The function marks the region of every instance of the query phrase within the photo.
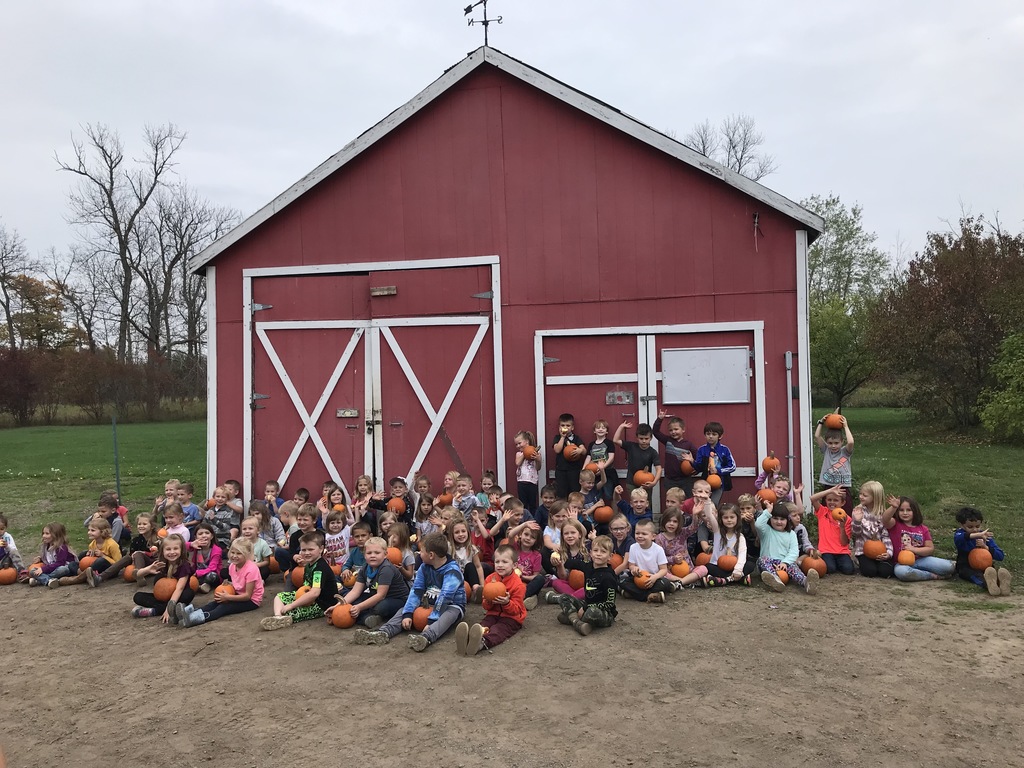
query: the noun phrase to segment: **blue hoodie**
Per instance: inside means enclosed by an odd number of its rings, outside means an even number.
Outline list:
[[[440,567],[436,568],[423,563],[415,573],[413,584],[403,610],[403,618],[412,618],[414,610],[420,606],[425,596],[431,597],[436,596],[428,622],[435,622],[448,607],[456,607],[464,615],[467,602],[462,569],[454,559],[449,558]]]

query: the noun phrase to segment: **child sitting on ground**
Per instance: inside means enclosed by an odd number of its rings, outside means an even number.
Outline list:
[[[364,545],[365,564],[359,569],[354,587],[343,597],[338,597],[339,604],[327,610],[328,620],[334,610],[348,610],[358,623],[370,629],[376,629],[403,607],[408,597],[409,590],[405,579],[398,567],[388,560],[386,542],[381,537],[370,537]]]
[[[650,507],[648,490],[644,488],[634,488],[629,493],[629,501],[624,500],[625,491],[624,487],[620,485],[615,488],[613,495],[613,501],[621,513],[627,517],[631,527],[635,530],[637,524],[642,520],[654,520]]]
[[[983,529],[984,518],[981,512],[975,508],[963,507],[955,515],[960,527],[954,532],[954,544],[957,551],[956,570],[960,577],[977,585],[985,587],[991,596],[1009,595],[1011,591],[1012,574],[1005,568],[987,567],[983,570],[976,569],[971,564],[969,558],[973,549],[987,549],[994,563],[1004,560],[1004,553],[998,545],[988,528]]]
[[[77,575],[63,577],[58,580],[52,580],[48,583],[48,587],[64,586],[84,583],[88,582],[90,586],[95,586],[95,576],[100,574],[115,563],[121,558],[121,552],[116,540],[111,537],[112,530],[106,518],[98,513],[90,523],[87,532],[90,541],[88,549],[79,556],[80,563],[86,557],[94,558],[92,564],[80,570]]]
[[[190,563],[194,573],[199,583],[199,592],[207,594],[221,582],[220,570],[223,557],[223,549],[216,543],[214,528],[208,523],[199,523],[195,531],[195,540],[187,544]]]
[[[934,544],[928,527],[923,524],[923,516],[920,506],[914,498],[889,496],[888,505],[882,516],[883,523],[888,529],[893,546],[894,560],[894,574],[897,579],[903,581],[921,581],[948,578],[955,572],[955,562],[934,556]],[[909,557],[900,555],[904,552],[908,553]]]
[[[195,595],[189,585],[192,569],[186,557],[186,541],[178,534],[170,534],[161,541],[157,558],[153,564],[142,569],[138,572],[142,578],[151,575],[175,580],[173,592],[168,600],[159,599],[153,592],[137,591],[133,597],[136,606],[131,610],[131,615],[136,618],[145,618],[160,616],[163,623],[178,623],[176,607],[180,603],[191,603]]]
[[[584,597],[582,601],[571,595],[560,595],[558,621],[563,624],[570,625],[581,635],[588,636],[594,627],[602,628],[611,626],[617,614],[615,602],[619,579],[608,565],[612,554],[612,542],[609,537],[599,536],[592,542],[591,553],[591,562],[584,564]]]
[[[199,507],[192,501],[194,494],[194,486],[190,483],[181,483],[178,488],[175,495],[175,499],[182,509],[184,525],[192,532],[201,521],[203,514]]]
[[[350,581],[357,571],[366,564],[363,548],[366,542],[372,536],[372,528],[365,518],[351,526],[351,536],[349,553],[343,565],[340,577],[342,582]]]
[[[238,536],[241,517],[241,501],[230,497],[230,487],[226,485],[215,488],[213,497],[215,504],[213,508],[207,510],[204,520],[213,526],[217,542],[223,551],[229,548],[230,542]],[[168,520],[168,529],[170,532],[170,525]]]
[[[515,548],[503,543],[494,550],[494,572],[486,578],[483,605],[486,613],[481,623],[470,625],[466,622],[460,622],[456,628],[456,650],[458,655],[475,656],[480,650],[493,648],[513,636],[521,629],[527,614],[524,603],[525,595],[525,586],[515,571],[516,553]],[[504,595],[488,599],[488,584],[501,583],[506,590]]]
[[[891,578],[894,574],[892,543],[881,516],[885,508],[884,491],[882,485],[876,481],[867,481],[861,485],[859,495],[860,504],[855,507],[851,515],[851,549],[858,562],[861,575],[867,577]],[[869,541],[881,542],[885,549],[879,554],[869,556],[865,551],[865,544]]]
[[[761,579],[773,591],[780,592],[786,587],[777,572],[784,569],[795,585],[804,587],[808,594],[815,594],[820,575],[813,569],[805,576],[797,565],[798,549],[797,539],[790,516],[789,502],[780,502],[774,505],[768,503],[755,521],[761,544],[761,555],[758,561],[758,567],[762,570]]]
[[[300,550],[301,536],[315,530],[315,522],[317,515],[316,507],[306,502],[296,510],[296,529],[290,535],[288,548],[280,547],[274,550],[274,554],[282,573],[286,573],[296,566]]]
[[[638,522],[634,532],[635,542],[630,548],[624,564],[629,577],[623,580],[621,584],[623,591],[633,599],[654,603],[665,603],[665,593],[675,589],[665,578],[668,573],[667,557],[663,548],[654,543],[656,532],[653,519],[643,519]],[[635,493],[643,489],[635,489]]]
[[[190,603],[178,602],[176,608],[176,616],[180,624],[187,628],[214,621],[225,616],[256,610],[262,602],[264,591],[264,585],[258,569],[253,559],[252,542],[248,539],[240,537],[231,543],[228,554],[229,566],[228,572],[233,594],[224,589],[214,591],[213,604],[207,604],[201,608],[195,606]]]
[[[243,520],[240,527],[241,533],[238,539],[244,539],[249,542],[251,550],[251,558],[255,563],[261,577],[264,581],[270,576],[270,559],[273,555],[269,544],[261,537],[259,527],[259,519],[253,515]],[[222,573],[222,578],[227,574]]]
[[[462,571],[457,562],[448,557],[448,539],[443,533],[432,533],[420,540],[419,545],[421,564],[416,573],[411,591],[402,609],[377,630],[357,629],[353,636],[353,643],[365,645],[384,645],[401,632],[413,630],[413,614],[423,601],[433,599],[433,608],[428,618],[427,626],[421,633],[410,636],[410,646],[414,651],[421,652],[435,642],[463,618],[466,606],[466,596]]]
[[[821,558],[825,561],[827,574],[839,573],[852,576],[855,570],[849,547],[849,542],[852,531],[852,522],[843,508],[844,489],[840,486],[833,487],[816,493],[811,496],[812,507],[814,507],[818,530],[818,549]]]
[[[68,545],[66,530],[63,524],[54,522],[43,527],[42,532],[40,554],[29,567],[29,586],[47,586],[51,580],[58,581],[61,577],[78,573],[78,561]],[[0,521],[6,530],[6,518],[0,515]],[[4,529],[4,540],[7,545],[6,532]]]
[[[273,616],[263,618],[260,625],[264,630],[273,631],[291,626],[293,622],[311,620],[323,617],[328,609],[334,605],[338,589],[334,575],[323,556],[324,538],[322,531],[313,530],[300,536],[299,542],[300,548],[296,564],[304,569],[303,586],[302,595],[297,591],[280,592],[274,599]]]
[[[17,547],[14,539],[7,530],[8,524],[6,516],[0,514],[0,568],[13,568],[20,573],[25,570],[23,561]]]

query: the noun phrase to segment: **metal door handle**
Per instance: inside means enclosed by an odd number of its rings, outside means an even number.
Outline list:
[[[395,427],[398,426],[403,426],[404,423],[400,421],[396,421],[398,422],[389,422],[389,426]]]

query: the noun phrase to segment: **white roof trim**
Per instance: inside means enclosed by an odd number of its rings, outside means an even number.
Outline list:
[[[813,236],[823,231],[824,223],[821,217],[774,191],[723,166],[638,120],[490,47],[481,47],[471,53],[409,101],[351,142],[269,203],[194,257],[189,264],[190,271],[197,272],[218,255],[406,121],[480,66],[487,63],[540,90],[691,166],[708,174],[808,226]]]

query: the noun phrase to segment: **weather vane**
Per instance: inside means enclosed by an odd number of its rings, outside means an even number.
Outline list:
[[[502,24],[502,15],[490,20],[487,15],[487,6],[488,0],[479,0],[464,8],[464,15],[467,16],[472,13],[477,6],[483,6],[483,19],[475,19],[471,18],[467,20],[468,26],[472,26],[476,24],[482,24],[484,32],[484,45],[488,46],[488,28],[491,23]]]

